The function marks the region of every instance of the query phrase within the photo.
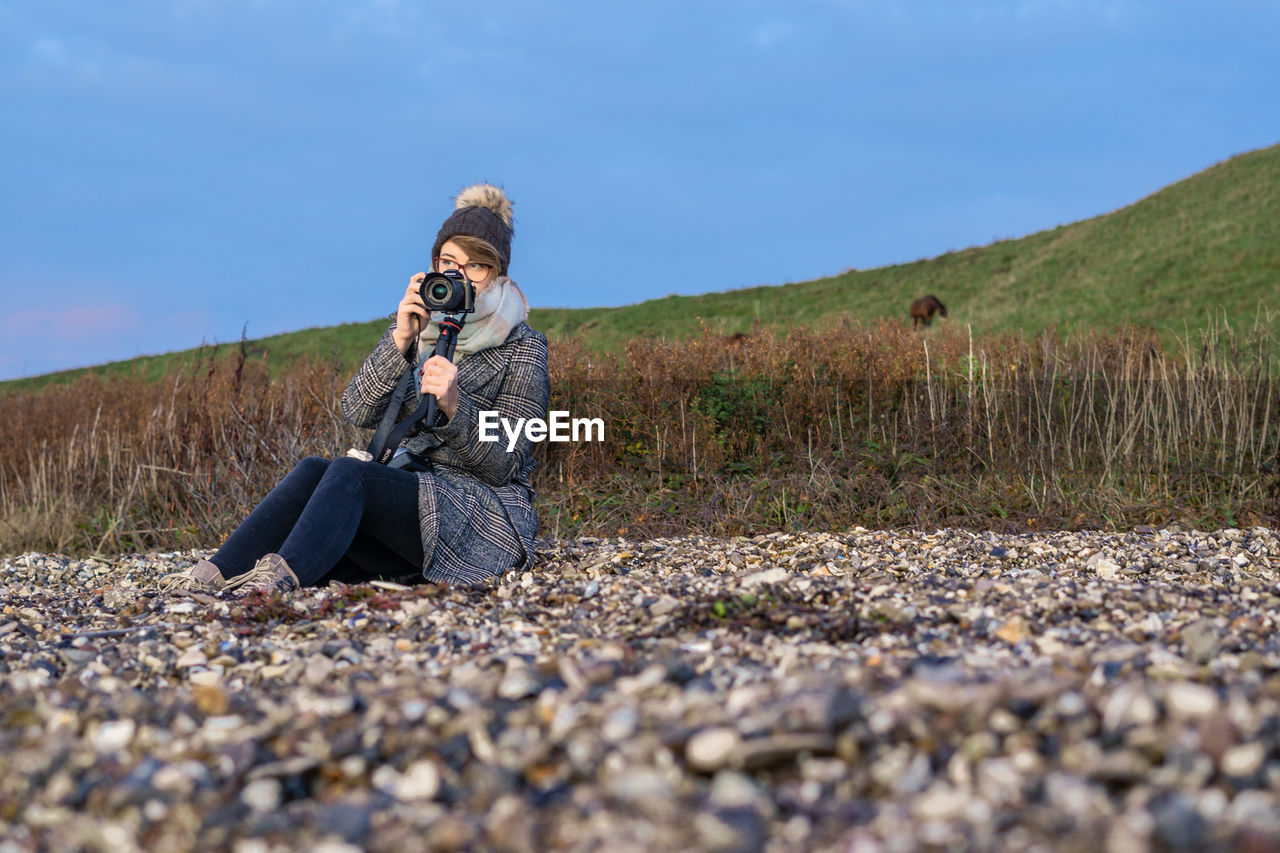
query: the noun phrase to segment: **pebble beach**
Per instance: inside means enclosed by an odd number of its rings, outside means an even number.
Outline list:
[[[282,597],[158,593],[157,577],[189,566],[209,551],[79,558],[33,553],[0,558],[0,853],[34,850],[171,851],[621,851],[1280,850],[1280,535],[1268,528],[1197,531],[1143,528],[1127,532],[1061,531],[1013,535],[956,529],[775,534],[754,537],[543,540],[536,567],[466,589],[382,583],[307,589]]]

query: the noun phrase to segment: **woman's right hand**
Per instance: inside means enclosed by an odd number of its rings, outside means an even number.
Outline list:
[[[421,298],[419,289],[426,276],[426,272],[420,272],[412,276],[404,296],[398,306],[395,329],[393,331],[393,341],[402,354],[407,354],[412,343],[429,320],[429,315]]]

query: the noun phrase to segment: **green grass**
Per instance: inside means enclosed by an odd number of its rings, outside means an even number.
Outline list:
[[[1024,237],[949,253],[930,259],[789,285],[756,287],[689,297],[672,296],[621,308],[545,312],[544,327],[559,334],[581,330],[588,345],[600,346],[650,331],[680,336],[698,331],[698,316],[719,333],[747,332],[757,315],[788,322],[846,314],[869,321],[888,316],[906,322],[909,303],[918,296],[935,293],[949,308],[949,322],[971,325],[975,333],[1111,328],[1122,323],[1160,328],[1167,341],[1188,329],[1203,329],[1213,315],[1239,329],[1253,326],[1261,308],[1280,311],[1280,145],[1225,161],[1118,211]]]
[[[249,358],[267,358],[273,374],[302,357],[312,357],[325,362],[332,361],[348,366],[358,366],[387,325],[390,319],[380,318],[372,321],[309,329],[245,341],[244,345]],[[218,362],[236,358],[241,342],[231,342],[159,355],[146,356],[89,367],[62,371],[0,383],[0,390],[34,389],[50,383],[65,383],[87,374],[108,378],[138,374],[149,379],[157,379],[176,365],[190,366],[216,350]]]
[[[529,322],[553,339],[579,334],[588,347],[611,350],[627,339],[647,334],[678,338],[698,333],[703,323],[721,335],[748,331],[757,317],[788,324],[849,316],[869,323],[888,316],[906,322],[909,302],[920,295],[936,294],[949,308],[947,323],[971,325],[975,334],[1015,331],[1110,329],[1122,323],[1158,328],[1166,342],[1188,330],[1202,329],[1212,316],[1240,330],[1253,326],[1262,310],[1280,311],[1280,145],[1235,156],[1117,211],[1031,235],[949,253],[930,259],[780,286],[763,286],[691,296],[673,296],[620,307],[576,309],[534,308]],[[306,355],[355,367],[388,322],[382,319],[306,330],[247,342],[252,356],[266,355],[274,370]],[[115,376],[137,370],[156,377],[175,362],[190,362],[198,352],[192,350],[0,383],[4,390],[69,380],[86,372]],[[233,344],[221,347],[230,355],[237,347]]]

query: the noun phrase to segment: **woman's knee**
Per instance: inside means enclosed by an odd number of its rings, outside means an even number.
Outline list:
[[[329,465],[330,461],[321,457],[309,456],[298,461],[290,472],[284,477],[279,486],[287,489],[300,490],[304,494],[309,495],[323,478]]]
[[[361,481],[361,468],[369,463],[350,457],[340,457],[327,463],[324,473],[325,478],[329,480],[339,480],[357,483]]]
[[[308,456],[298,461],[295,465],[293,471],[301,476],[313,477],[319,479],[331,463],[330,460],[317,456]]]

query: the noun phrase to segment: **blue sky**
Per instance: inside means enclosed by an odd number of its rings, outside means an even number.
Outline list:
[[[372,0],[122,0],[113,3],[0,0],[0,379],[240,338],[373,318],[393,312],[410,274],[426,267],[430,245],[459,188],[483,179],[504,185],[517,216],[511,273],[535,306],[618,305],[666,295],[788,282],[905,261],[1031,232],[1112,210],[1234,154],[1280,142],[1280,5],[1273,0],[1202,2],[1102,0],[812,0],[612,3],[497,0],[474,4]]]

